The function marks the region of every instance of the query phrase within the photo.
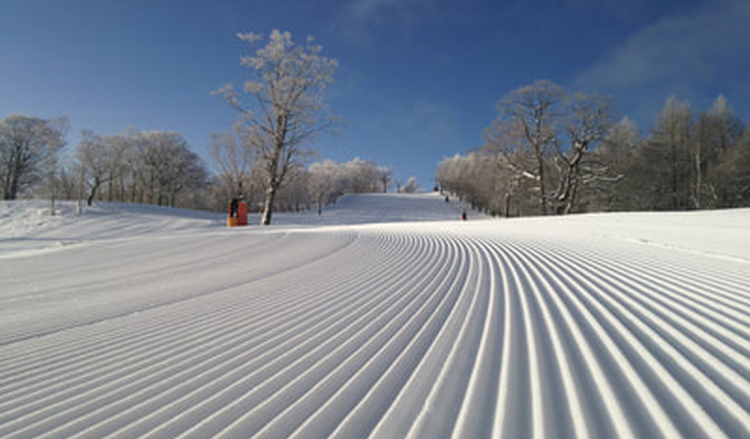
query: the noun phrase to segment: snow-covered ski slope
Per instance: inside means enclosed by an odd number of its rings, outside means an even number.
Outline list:
[[[76,218],[73,205],[63,205],[59,216],[47,217],[44,202],[0,203],[0,438],[153,437],[296,438],[485,438],[746,438],[750,437],[750,210],[708,212],[609,214],[505,220],[479,219],[469,211],[469,221],[459,221],[461,207],[430,194],[347,197],[320,217],[314,214],[278,215],[274,226],[227,229],[222,216],[144,207],[101,205]]]

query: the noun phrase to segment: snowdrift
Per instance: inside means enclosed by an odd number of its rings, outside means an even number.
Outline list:
[[[504,220],[480,219],[469,211],[469,221],[458,221],[463,207],[434,194],[349,196],[320,216],[313,213],[277,215],[273,227],[224,228],[224,216],[139,206],[101,205],[76,218],[73,205],[62,205],[58,216],[49,218],[43,202],[0,203],[0,438],[127,437],[471,438],[494,437],[682,437],[731,438],[750,437],[750,210],[708,212],[608,214]]]

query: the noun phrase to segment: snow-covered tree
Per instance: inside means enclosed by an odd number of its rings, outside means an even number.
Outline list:
[[[307,172],[308,176],[307,181],[309,192],[318,207],[318,212],[322,213],[322,207],[328,204],[336,202],[337,198],[346,193],[368,193],[379,192],[382,184],[387,186],[393,168],[389,166],[378,166],[370,161],[355,157],[352,161],[340,164],[330,160],[314,163],[309,167]]]
[[[311,205],[311,196],[309,190],[309,182],[308,184],[309,173],[304,169],[300,167],[295,167],[288,172],[285,185],[279,191],[276,198],[276,204],[275,208],[282,211],[293,212],[298,212],[310,209]]]
[[[715,182],[715,205],[720,208],[737,207],[750,207],[750,129],[745,129],[743,134],[734,140],[730,146],[723,152],[721,162],[710,171],[709,176],[711,181]]]
[[[502,166],[498,163],[503,158],[480,152],[471,152],[464,155],[458,154],[439,163],[436,178],[444,190],[471,204],[473,208],[495,215],[499,214],[510,215],[511,203],[515,204],[516,212],[519,208],[515,195],[513,184],[514,180],[500,173],[507,172],[507,167]]]
[[[76,158],[79,164],[82,168],[81,174],[82,182],[88,188],[87,203],[90,206],[103,184],[107,182],[111,177],[110,170],[111,166],[109,162],[113,157],[109,150],[106,137],[96,135],[89,130],[85,130],[82,134],[81,140],[76,149]]]
[[[725,96],[719,95],[709,110],[700,114],[692,125],[692,131],[690,136],[693,171],[691,200],[694,208],[716,207],[726,203],[718,201],[721,195],[731,191],[731,186],[726,185],[726,180],[711,178],[713,170],[724,160],[729,160],[726,152],[736,144],[737,140],[741,137],[743,128],[741,122],[735,115]]]
[[[377,166],[377,170],[379,177],[379,179],[383,187],[383,192],[386,193],[388,192],[388,189],[392,181],[393,168],[389,166]]]
[[[637,155],[627,171],[629,179],[636,184],[631,185],[628,189],[637,193],[637,204],[631,208],[642,210],[682,210],[690,207],[690,182],[691,168],[690,139],[692,115],[689,103],[672,96],[667,99],[661,112],[657,117],[656,123],[649,137],[642,143]]]
[[[557,143],[557,154],[554,159],[557,177],[557,184],[554,191],[553,201],[557,213],[566,214],[570,213],[578,201],[580,191],[585,185],[599,180],[616,178],[604,163],[596,163],[589,159],[591,151],[601,143],[614,125],[613,105],[611,101],[600,96],[576,93],[566,99],[562,125],[563,137],[567,139],[565,143],[561,141]]]
[[[497,174],[508,180],[504,186],[512,189],[505,196],[510,199],[514,192],[523,197],[536,198],[539,213],[544,215],[551,212],[564,214],[573,211],[580,198],[581,190],[599,180],[610,178],[607,166],[595,161],[591,153],[600,144],[613,124],[614,105],[609,100],[597,95],[588,95],[581,93],[570,94],[560,87],[548,81],[538,81],[532,85],[520,88],[510,93],[498,103],[499,116],[486,131],[483,151],[494,156],[499,169]]]
[[[639,195],[627,188],[631,186],[637,191],[643,183],[635,184],[628,171],[629,167],[638,153],[642,141],[639,129],[632,120],[625,116],[619,122],[615,123],[607,133],[599,146],[592,154],[596,157],[596,161],[606,167],[609,179],[601,180],[595,184],[597,190],[592,199],[595,209],[608,211],[617,210],[624,210],[634,203],[633,199]]]
[[[670,200],[667,206],[674,210],[685,209],[689,206],[690,190],[690,135],[692,114],[690,104],[686,101],[679,101],[672,95],[667,101],[659,117],[651,140],[655,148],[660,148],[667,156],[667,180],[660,183],[666,183],[665,199]]]
[[[138,201],[136,195],[137,186],[136,181],[137,174],[136,167],[138,163],[137,150],[136,146],[139,133],[133,129],[129,129],[120,134],[103,136],[106,159],[105,160],[107,169],[106,186],[106,199],[109,201],[117,201],[121,202],[134,201]]]
[[[0,188],[2,192],[3,199],[10,200],[16,199],[19,195],[41,181],[45,172],[55,168],[57,159],[56,154],[64,136],[63,132],[64,118],[48,120],[24,116],[20,114],[13,114],[0,122]],[[51,153],[55,153],[54,165],[50,166],[49,160]]]
[[[352,160],[342,164],[347,180],[347,192],[354,193],[368,193],[377,192],[380,179],[380,173],[378,167],[371,161],[356,157]]]
[[[192,151],[184,138],[177,132],[154,131],[140,132],[133,129],[129,129],[117,135],[98,135],[84,130],[80,144],[76,148],[75,157],[81,186],[79,198],[83,198],[84,187],[88,192],[86,196],[89,205],[96,199],[124,202],[132,202],[172,206],[193,207],[203,207],[202,191],[207,189],[208,173],[200,157]]]
[[[247,148],[238,141],[238,137],[232,133],[226,132],[224,133],[211,135],[212,142],[209,151],[214,163],[218,168],[218,172],[216,176],[222,187],[221,192],[224,200],[240,196],[248,198],[248,203],[251,193],[251,171],[253,162],[252,149]]]
[[[244,83],[243,91],[250,97],[249,102],[245,102],[230,83],[217,91],[229,104],[240,112],[244,140],[255,150],[257,160],[263,164],[266,181],[262,219],[260,224],[267,225],[271,223],[275,197],[287,174],[298,157],[305,142],[332,124],[332,118],[328,117],[324,100],[324,90],[332,81],[337,61],[321,56],[322,48],[309,36],[305,45],[294,43],[290,33],[273,30],[265,47],[257,47],[257,43],[264,38],[252,32],[239,34],[239,38],[249,44],[255,55],[241,57],[241,64],[248,69],[253,78]]]
[[[493,149],[503,156],[506,163],[514,169],[518,175],[532,180],[536,183],[538,202],[540,213],[544,215],[549,212],[549,189],[551,185],[549,173],[550,157],[558,140],[558,133],[560,122],[559,117],[565,94],[563,89],[549,81],[543,80],[513,91],[498,103],[499,116],[487,134],[488,143],[493,145]]]
[[[47,188],[50,201],[50,215],[55,216],[55,204],[57,196],[57,184],[59,169],[60,154],[66,144],[66,138],[68,127],[68,121],[66,116],[60,118],[47,121],[45,133],[46,138],[45,143],[47,147],[45,163],[47,170],[48,181]]]
[[[138,153],[138,162],[137,175],[143,201],[151,204],[175,206],[177,202],[177,197],[187,190],[195,189],[205,184],[207,174],[198,156],[190,150],[186,142],[178,132],[151,131],[142,133],[137,137]]]
[[[310,193],[317,205],[318,214],[322,214],[322,207],[326,204],[342,190],[342,184],[343,174],[339,165],[331,160],[326,160],[322,162],[314,163],[308,168],[308,185]]]
[[[415,177],[411,176],[413,177],[409,177],[407,181],[403,187],[402,190],[403,193],[415,193],[419,192],[420,186],[418,182]]]

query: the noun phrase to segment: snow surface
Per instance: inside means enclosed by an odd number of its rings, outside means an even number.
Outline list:
[[[320,216],[310,213],[276,215],[274,226],[226,229],[222,215],[140,206],[101,204],[76,217],[74,204],[61,204],[57,217],[50,217],[44,202],[0,202],[0,438],[142,437],[457,438],[630,437],[750,438],[750,210],[673,213],[606,214],[503,220],[481,218],[469,211],[469,222],[458,221],[463,207],[434,194],[349,196]]]

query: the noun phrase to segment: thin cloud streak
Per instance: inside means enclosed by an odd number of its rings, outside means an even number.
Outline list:
[[[352,0],[343,7],[335,22],[334,27],[351,43],[365,43],[369,40],[370,34],[375,28],[395,28],[401,30],[408,30],[419,25],[425,20],[432,16],[438,0]]]
[[[575,81],[576,85],[588,89],[620,95],[650,91],[659,91],[663,93],[678,93],[700,96],[703,85],[711,83],[719,83],[733,89],[747,89],[750,84],[750,31],[750,2],[743,0],[711,0],[695,12],[666,18],[635,33],[605,59],[579,75]]]

